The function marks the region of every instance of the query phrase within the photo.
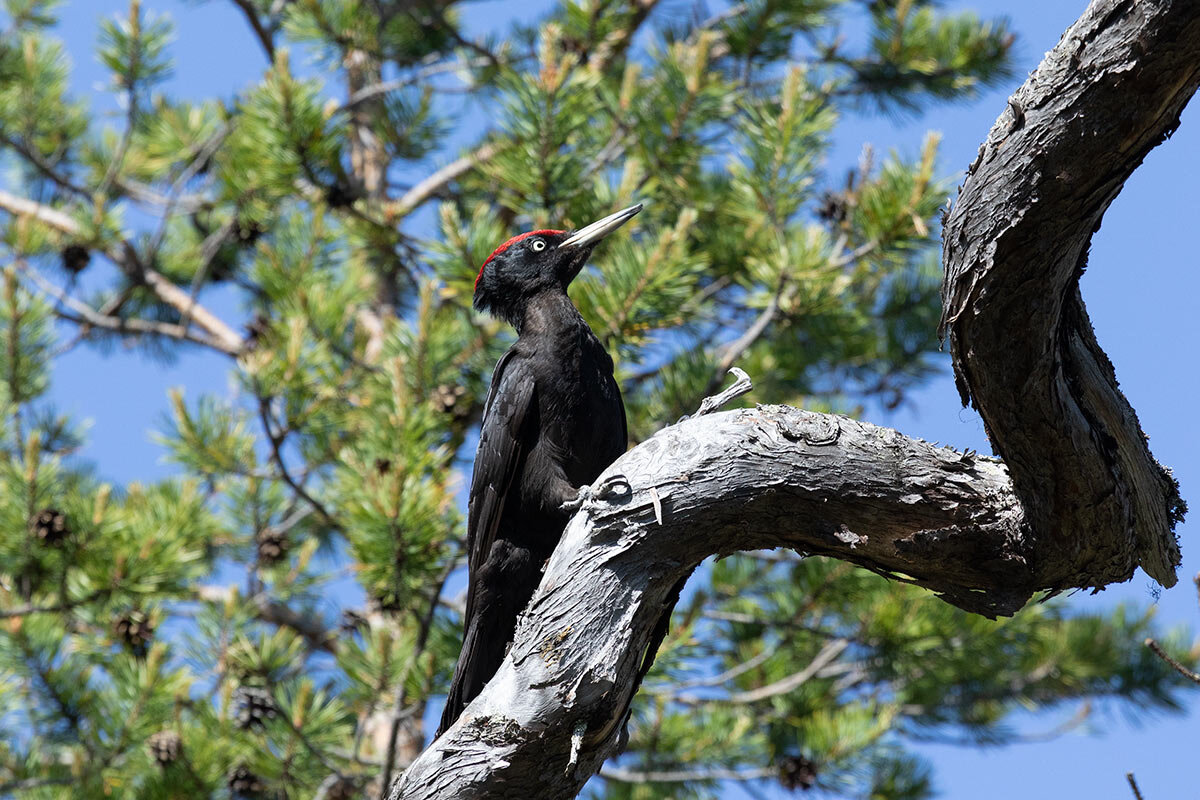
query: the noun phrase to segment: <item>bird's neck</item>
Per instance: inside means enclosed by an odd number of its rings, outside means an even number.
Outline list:
[[[519,319],[513,321],[519,337],[548,335],[552,338],[587,325],[569,298],[565,290],[555,289],[539,293],[530,298],[523,308]]]

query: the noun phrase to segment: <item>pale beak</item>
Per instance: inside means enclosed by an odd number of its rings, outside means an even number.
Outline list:
[[[559,248],[566,248],[579,247],[594,244],[624,224],[642,210],[644,204],[640,203],[621,210],[588,225],[576,231],[567,239],[560,244]]]

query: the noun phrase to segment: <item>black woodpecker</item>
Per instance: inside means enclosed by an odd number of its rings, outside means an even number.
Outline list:
[[[643,209],[639,203],[575,231],[537,230],[517,235],[498,247],[482,265],[475,283],[474,306],[512,324],[519,338],[497,362],[485,406],[469,496],[467,543],[469,576],[463,642],[437,735],[447,730],[497,671],[513,638],[517,617],[528,603],[541,578],[543,566],[560,539],[570,515],[584,501],[612,490],[612,485],[592,489],[591,484],[628,446],[625,410],[613,372],[613,362],[569,298],[566,289],[582,269],[597,243]]]

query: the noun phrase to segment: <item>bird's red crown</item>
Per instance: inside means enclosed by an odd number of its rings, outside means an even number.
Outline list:
[[[475,288],[478,289],[478,284],[488,263],[495,258],[517,243],[529,237],[536,235],[552,235],[565,233],[561,230],[542,229],[526,232],[513,237],[508,240],[495,249],[484,262],[481,266],[475,282]]]

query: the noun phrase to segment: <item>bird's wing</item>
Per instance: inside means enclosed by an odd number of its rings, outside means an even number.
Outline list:
[[[621,428],[620,451],[622,454],[627,450],[629,443],[627,420],[627,413],[621,396],[619,383],[614,379],[614,384],[616,391],[617,404],[620,409],[621,415]]]
[[[475,592],[474,576],[486,558],[494,542],[509,490],[519,471],[523,456],[524,430],[531,422],[535,382],[526,360],[513,349],[507,351],[497,363],[485,407],[469,496],[467,542],[470,579],[465,619],[472,619]]]

